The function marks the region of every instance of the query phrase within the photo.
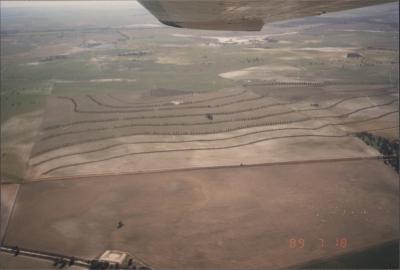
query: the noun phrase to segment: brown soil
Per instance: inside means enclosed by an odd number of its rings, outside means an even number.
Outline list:
[[[92,258],[109,249],[125,250],[141,258],[151,266],[160,269],[216,268],[223,269],[276,268],[299,264],[323,257],[328,257],[366,248],[387,241],[398,238],[398,176],[382,161],[361,161],[331,162],[218,169],[210,169],[146,174],[79,178],[68,180],[31,182],[21,186],[18,203],[6,237],[6,244]],[[292,238],[305,240],[304,248],[290,249],[289,242]],[[346,237],[348,243],[346,248],[336,248],[335,240]],[[123,228],[117,230],[117,223],[121,220],[125,224]],[[320,248],[320,238],[325,240],[326,247]]]

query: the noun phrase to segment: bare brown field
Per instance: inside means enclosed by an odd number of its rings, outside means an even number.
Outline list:
[[[391,85],[344,85],[290,86],[284,87],[273,85],[256,84],[238,88],[196,93],[157,89],[152,95],[151,91],[128,92],[118,91],[112,94],[49,97],[41,131],[42,135],[34,146],[29,164],[29,178],[34,179],[58,176],[163,170],[202,167],[293,161],[306,159],[328,159],[376,156],[381,155],[351,135],[355,132],[371,130],[388,132],[398,125],[398,95]],[[308,142],[315,143],[312,148]]]
[[[15,203],[18,191],[19,185],[15,184],[2,184],[0,189],[1,193],[0,200],[1,198],[1,216],[0,237],[0,241],[2,241],[7,227],[8,226],[8,222],[13,209],[14,203]]]
[[[293,266],[319,258],[326,258],[367,248],[399,237],[398,222],[398,176],[387,166],[376,160],[360,160],[356,161],[316,162],[312,163],[195,170],[129,175],[77,178],[69,180],[40,181],[22,184],[18,201],[6,235],[5,244],[90,258],[96,257],[106,249],[117,249],[127,251],[142,259],[156,269],[268,269]],[[290,248],[290,239],[305,239],[304,247]],[[336,239],[346,239],[347,243],[345,247],[336,246]],[[117,223],[121,220],[125,225],[117,230]],[[324,248],[319,239],[324,239]]]

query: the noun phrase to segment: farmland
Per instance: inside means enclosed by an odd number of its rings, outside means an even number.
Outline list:
[[[117,92],[112,94],[75,96],[71,97],[61,96],[48,98],[46,113],[43,122],[43,135],[35,145],[30,161],[32,178],[70,174],[96,174],[118,172],[110,169],[118,167],[119,173],[198,167],[263,163],[265,162],[301,160],[307,145],[304,140],[320,145],[319,149],[307,152],[309,159],[374,156],[376,152],[361,143],[351,134],[360,129],[353,126],[363,124],[365,130],[396,128],[385,123],[396,119],[398,100],[396,90],[389,85],[379,85],[366,89],[361,85],[354,89],[349,90],[349,86],[340,85],[341,92],[332,91],[323,86],[310,88],[296,86],[296,97],[282,95],[282,92],[289,91],[294,87],[269,85],[268,88],[250,85],[241,89],[225,89],[220,91],[183,93],[174,91],[162,90],[163,96],[152,96],[145,92],[136,92],[134,96],[126,92]],[[256,151],[258,146],[266,147],[264,151]],[[163,162],[155,161],[161,158]]]
[[[1,149],[2,225],[2,245],[6,245],[91,259],[97,258],[107,249],[123,250],[140,258],[152,267],[162,269],[208,269],[281,268],[302,266],[315,261],[335,260],[339,256],[353,254],[398,241],[398,174],[392,165],[399,138],[398,45],[398,13],[393,4],[266,25],[260,33],[222,32],[170,28],[160,24],[144,9],[136,3],[125,2],[114,6],[80,7],[6,8],[2,10],[1,91]],[[10,268],[45,267],[46,262],[38,260],[31,265],[28,258],[3,255],[2,266]],[[306,245],[301,248],[290,246],[291,239],[303,239]],[[357,268],[368,268],[363,260],[356,260]],[[346,249],[335,243],[346,238]],[[320,239],[327,245],[321,248]]]
[[[363,156],[374,155],[373,151],[351,135],[355,132],[367,131],[383,133],[392,139],[397,138],[398,76],[396,37],[389,26],[375,25],[374,39],[367,38],[371,33],[362,24],[358,33],[349,35],[348,29],[340,29],[334,23],[328,28],[310,21],[294,28],[290,23],[272,24],[256,35],[237,32],[198,31],[168,28],[158,24],[150,17],[140,13],[145,18],[146,26],[112,26],[108,28],[62,28],[58,31],[38,27],[36,31],[20,32],[11,24],[5,25],[9,30],[2,41],[3,51],[2,116],[3,130],[2,173],[10,182],[18,182],[51,176],[144,171],[153,170],[297,160],[303,157],[304,140],[311,140],[322,147],[309,154],[310,159]],[[315,39],[316,32],[330,32],[322,40]],[[31,122],[20,136],[19,123]],[[332,18],[322,18],[313,20],[331,22]],[[349,58],[352,53],[360,57]],[[128,19],[122,15],[121,22]]]
[[[210,169],[130,175],[79,178],[60,180],[32,182],[22,186],[17,209],[10,224],[5,240],[8,245],[20,245],[28,248],[92,258],[97,256],[107,249],[127,250],[155,268],[163,269],[194,268],[221,269],[272,268],[298,265],[317,258],[332,257],[351,251],[363,250],[380,242],[389,241],[397,236],[398,221],[396,217],[398,203],[396,174],[380,161],[372,160],[296,164]],[[302,238],[306,241],[304,249],[289,247],[290,238]],[[344,237],[349,242],[346,248],[336,247],[335,240]],[[115,228],[119,219],[126,225],[120,229]],[[325,239],[327,245],[321,248],[319,237]],[[22,221],[31,220],[29,224]]]

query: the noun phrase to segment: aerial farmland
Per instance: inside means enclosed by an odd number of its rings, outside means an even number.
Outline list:
[[[306,266],[338,260],[348,254],[366,254],[371,248],[391,246],[388,258],[399,245],[392,245],[399,239],[398,222],[398,148],[399,144],[398,37],[398,13],[393,4],[271,24],[256,33],[177,29],[161,25],[143,8],[136,3],[126,3],[111,7],[81,8],[71,7],[57,13],[55,7],[47,7],[49,13],[34,26],[28,23],[44,15],[36,8],[6,7],[2,20],[1,153],[1,197],[2,245],[89,259],[96,259],[106,250],[123,250],[154,269],[267,269]],[[1,254],[6,269],[25,268],[27,259]],[[112,19],[100,20],[101,15],[119,14]],[[68,11],[78,17],[72,23]],[[366,266],[355,258],[356,266]],[[390,259],[384,265],[394,266]]]

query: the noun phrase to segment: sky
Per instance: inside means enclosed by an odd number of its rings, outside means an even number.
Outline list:
[[[8,7],[29,7],[52,6],[86,6],[101,5],[124,6],[128,4],[132,7],[132,2],[137,2],[133,0],[129,1],[121,1],[115,0],[109,1],[111,0],[105,1],[56,1],[52,0],[54,1],[1,1],[1,7],[7,8]]]

